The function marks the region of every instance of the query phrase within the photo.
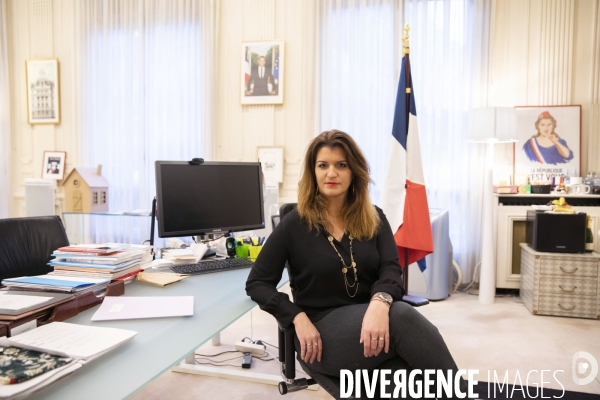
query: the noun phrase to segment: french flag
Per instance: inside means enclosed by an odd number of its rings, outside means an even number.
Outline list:
[[[247,88],[251,75],[251,71],[250,54],[249,47],[245,47],[245,58],[243,66],[244,73],[245,85]]]
[[[417,116],[413,90],[410,75],[410,66],[408,54],[404,54],[398,88],[390,148],[385,180],[383,185],[381,205],[383,210],[387,217],[393,231],[399,254],[400,263],[403,268],[417,261],[422,272],[426,269],[424,256],[434,251],[431,225],[423,171],[417,121]],[[408,255],[408,264],[406,264],[406,255]]]

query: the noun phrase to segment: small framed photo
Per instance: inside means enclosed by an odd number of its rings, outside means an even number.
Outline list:
[[[242,44],[241,61],[241,75],[240,92],[242,105],[265,104],[283,104],[284,82],[284,42],[280,40],[276,41],[245,42]]]
[[[265,178],[265,182],[276,182],[280,183],[283,182],[283,170],[284,156],[283,147],[258,147],[258,160],[260,161],[263,173]]]
[[[35,59],[26,61],[27,98],[28,104],[28,120],[30,124],[56,124],[60,123],[60,104],[59,81],[59,66],[58,59]]]
[[[42,178],[47,179],[63,180],[64,174],[66,166],[66,152],[62,151],[45,151],[44,154]]]

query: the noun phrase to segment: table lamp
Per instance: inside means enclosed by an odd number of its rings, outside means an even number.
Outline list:
[[[516,142],[516,109],[509,107],[486,107],[472,109],[470,117],[470,137],[469,142],[486,143],[485,172],[483,188],[484,192],[483,199],[484,206],[483,215],[482,254],[479,285],[479,303],[484,304],[493,304],[495,300],[496,254],[495,230],[493,212],[493,186],[494,144]]]

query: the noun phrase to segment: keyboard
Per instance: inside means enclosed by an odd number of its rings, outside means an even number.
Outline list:
[[[175,272],[181,274],[193,274],[191,275],[225,271],[246,268],[250,268],[255,264],[248,259],[238,258],[232,258],[230,259],[224,259],[207,261],[191,264],[173,266],[169,268]]]

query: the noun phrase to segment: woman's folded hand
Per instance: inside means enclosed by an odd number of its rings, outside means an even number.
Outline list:
[[[306,313],[302,312],[297,314],[293,321],[298,339],[301,346],[301,352],[300,357],[305,362],[313,363],[315,359],[320,362],[322,353],[322,344],[319,332],[309,319],[306,314]]]
[[[378,356],[383,349],[387,353],[389,350],[389,306],[383,302],[375,300],[370,303],[363,319],[360,342],[364,344],[364,353],[365,357]]]

